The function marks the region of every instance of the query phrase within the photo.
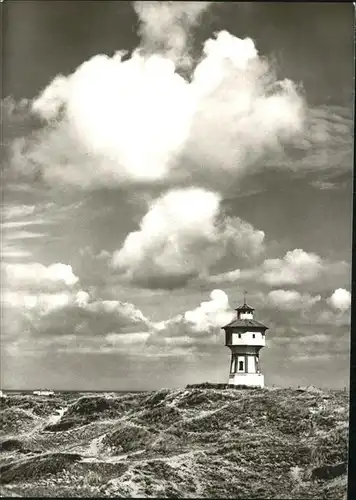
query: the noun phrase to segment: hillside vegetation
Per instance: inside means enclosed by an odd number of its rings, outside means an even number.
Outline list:
[[[339,391],[299,390],[289,389],[239,390],[203,388],[189,388],[145,393],[74,395],[58,395],[52,398],[28,396],[10,396],[1,399],[0,424],[1,481],[3,494],[17,496],[81,496],[241,498],[286,499],[346,499],[348,428],[348,393]]]

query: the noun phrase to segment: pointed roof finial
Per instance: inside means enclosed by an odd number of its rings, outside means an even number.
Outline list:
[[[247,311],[251,312],[255,310],[254,308],[249,306],[246,301],[246,297],[248,292],[245,290],[243,291],[244,297],[244,302],[242,306],[235,308],[235,310],[239,312],[239,311],[243,312],[244,310],[245,312]]]

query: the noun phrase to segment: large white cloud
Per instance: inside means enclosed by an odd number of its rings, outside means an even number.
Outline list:
[[[140,229],[128,235],[121,248],[113,254],[113,265],[121,271],[125,272],[128,279],[142,283],[161,284],[167,279],[167,285],[171,286],[175,278],[184,281],[193,276],[208,273],[209,267],[228,254],[243,258],[254,257],[260,253],[263,247],[264,233],[255,229],[248,223],[238,218],[224,218],[220,210],[220,196],[213,192],[198,188],[188,188],[169,191],[154,201],[140,223]]]
[[[64,182],[82,186],[119,183],[126,179],[138,181],[157,181],[172,175],[182,177],[191,175],[192,162],[200,167],[194,171],[201,176],[207,171],[223,168],[238,172],[264,154],[279,151],[283,142],[301,132],[303,125],[303,101],[290,81],[277,82],[265,60],[260,58],[252,40],[237,38],[224,31],[205,43],[202,58],[194,70],[190,81],[179,75],[169,55],[138,50],[129,59],[123,59],[123,52],[118,52],[112,57],[101,54],[82,64],[69,76],[58,75],[33,102],[32,110],[47,121],[48,125],[28,142],[21,140],[15,143],[13,149],[15,167],[27,175],[39,167],[42,175],[48,182]],[[146,7],[141,7],[146,13],[151,11]]]

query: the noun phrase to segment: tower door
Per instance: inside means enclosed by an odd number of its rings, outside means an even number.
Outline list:
[[[235,370],[239,373],[241,373],[245,372],[246,368],[245,363],[245,356],[238,356],[237,359],[237,370]]]

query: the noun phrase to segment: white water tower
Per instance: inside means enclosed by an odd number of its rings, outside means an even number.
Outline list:
[[[225,332],[225,344],[231,351],[231,356],[229,380],[228,384],[252,387],[264,387],[264,376],[261,372],[259,357],[259,352],[265,345],[265,338],[267,327],[253,318],[255,309],[246,304],[246,291],[243,305],[235,309],[237,312],[237,318],[222,328]]]

